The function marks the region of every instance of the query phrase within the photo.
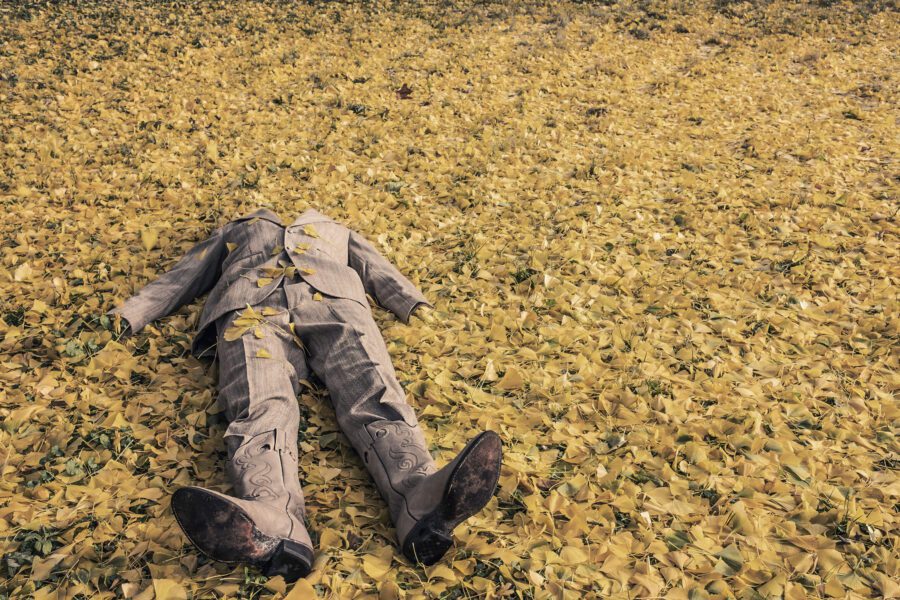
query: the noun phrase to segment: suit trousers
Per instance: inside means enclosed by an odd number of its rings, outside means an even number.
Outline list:
[[[374,436],[367,426],[378,421],[401,421],[418,428],[417,419],[396,376],[389,353],[369,307],[352,300],[320,294],[305,281],[285,278],[267,298],[253,307],[263,320],[259,327],[249,329],[236,339],[226,341],[225,333],[243,311],[235,310],[217,319],[218,401],[229,423],[224,435],[229,459],[240,445],[254,435],[275,429],[284,433],[288,440],[297,439],[300,415],[297,399],[301,379],[308,379],[312,372],[326,385],[334,408],[338,425],[361,457],[373,442]]]

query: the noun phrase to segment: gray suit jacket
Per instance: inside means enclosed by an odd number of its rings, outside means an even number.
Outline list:
[[[150,322],[167,315],[209,291],[192,346],[192,354],[199,358],[214,355],[215,339],[215,320],[227,312],[260,302],[277,289],[284,276],[283,269],[279,274],[279,259],[284,263],[286,254],[298,274],[313,287],[326,295],[353,300],[368,308],[367,293],[381,306],[389,310],[405,323],[419,304],[431,306],[420,290],[404,276],[362,236],[313,209],[306,210],[289,227],[284,227],[277,215],[268,209],[262,208],[251,214],[234,220],[215,230],[208,239],[196,245],[170,269],[108,314],[120,314],[128,323],[134,334]]]

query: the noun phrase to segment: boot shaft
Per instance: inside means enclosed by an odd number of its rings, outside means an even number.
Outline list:
[[[502,453],[499,437],[493,432],[485,432],[473,438],[453,460],[439,470],[427,449],[421,429],[402,422],[379,421],[366,426],[373,440],[371,445],[363,454],[363,459],[379,490],[389,507],[399,543],[406,555],[411,538],[423,556],[440,557],[450,544],[450,533],[457,524],[482,508],[490,498],[496,486]]]
[[[297,453],[295,444],[290,443],[283,431],[274,430],[254,436],[243,442],[234,452],[232,458],[226,462],[226,472],[231,483],[234,496],[243,499],[263,502],[274,506],[285,507],[302,523],[305,518],[305,501],[299,481]]]
[[[397,522],[405,512],[405,497],[422,481],[438,470],[427,447],[421,428],[417,426],[411,426],[402,421],[376,421],[366,426],[372,440],[371,446],[362,453],[362,457],[381,495],[388,505],[393,522]]]

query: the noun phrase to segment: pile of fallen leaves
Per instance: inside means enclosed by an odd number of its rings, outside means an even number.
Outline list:
[[[0,598],[363,598],[895,598],[898,593],[898,410],[897,41],[900,36],[896,9],[884,2],[612,2],[566,4],[210,3],[4,3],[0,8],[0,201],[3,207],[0,318]],[[457,530],[457,543],[440,564],[419,569],[398,556],[385,504],[335,422],[326,391],[315,386],[301,394],[300,470],[317,551],[314,574],[295,585],[210,561],[193,551],[168,508],[173,490],[190,483],[226,490],[222,415],[215,401],[215,368],[188,355],[200,301],[126,339],[116,341],[103,314],[162,272],[214,227],[265,205],[289,220],[311,206],[363,233],[435,302],[434,320],[404,323],[374,308],[398,372],[441,466],[474,434],[489,427],[502,435],[506,453],[500,488],[485,510]]]

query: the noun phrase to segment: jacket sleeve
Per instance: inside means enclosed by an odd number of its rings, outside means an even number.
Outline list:
[[[351,230],[349,240],[349,265],[359,274],[366,292],[374,298],[379,305],[389,310],[403,322],[408,323],[413,312],[419,305],[433,306],[425,297],[422,292],[385,258],[378,252],[376,248],[361,235]]]
[[[196,245],[164,274],[145,286],[136,294],[117,307],[107,312],[108,315],[120,314],[127,322],[132,333],[137,333],[147,324],[157,319],[168,315],[210,290],[218,279],[221,272],[221,263],[225,254],[224,227],[220,227],[213,232],[208,239]]]

